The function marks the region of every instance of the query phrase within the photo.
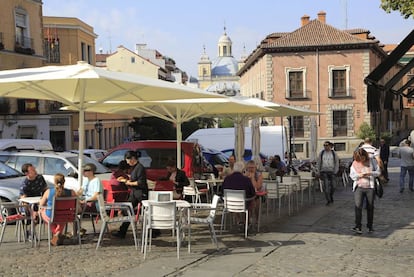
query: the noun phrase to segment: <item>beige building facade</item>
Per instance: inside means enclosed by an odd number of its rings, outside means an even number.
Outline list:
[[[110,55],[106,59],[106,66],[109,70],[114,71],[125,72],[135,74],[152,78],[158,79],[160,66],[157,65],[128,49],[123,46],[119,46],[116,51]]]
[[[318,153],[322,148],[323,141],[328,140],[333,142],[339,154],[350,155],[361,141],[356,134],[363,121],[370,124],[379,135],[399,126],[401,122],[401,112],[398,108],[400,101],[398,97],[391,99],[392,104],[396,107],[395,111],[384,111],[376,113],[369,113],[367,107],[367,87],[364,83],[364,79],[387,55],[377,40],[369,34],[368,30],[360,29],[340,31],[326,23],[326,13],[320,12],[317,19],[311,20],[309,16],[302,17],[300,27],[292,32],[270,34],[261,43],[248,57],[245,64],[238,73],[240,77],[240,89],[242,95],[259,98],[269,101],[301,107],[320,112],[318,116],[302,116],[278,118],[267,118],[267,122],[272,125],[284,124],[289,129],[292,145],[292,150],[299,159],[310,158],[312,118],[316,121],[318,139],[317,143]]]

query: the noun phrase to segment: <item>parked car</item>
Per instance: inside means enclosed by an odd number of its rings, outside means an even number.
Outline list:
[[[1,162],[0,163],[0,195],[1,201],[14,201],[18,200],[20,187],[26,177],[20,172],[16,170]]]
[[[223,167],[228,166],[229,160],[228,162],[228,157],[222,152],[214,149],[206,148],[202,147],[203,156],[208,162],[210,164],[214,167],[213,170],[215,172],[213,172],[216,176],[217,177],[219,172],[222,171]]]
[[[100,161],[106,155],[108,151],[107,150],[99,149],[84,149],[84,155],[85,155],[97,161]],[[77,153],[75,154],[79,153],[79,150],[71,150],[68,152]]]
[[[27,150],[32,150],[45,151],[47,150],[52,151],[53,147],[50,141],[49,140],[33,139],[0,139],[0,151],[5,151],[20,150],[18,151]]]
[[[245,161],[248,161],[252,159],[252,153],[251,149],[245,149],[244,155],[243,156]],[[226,149],[221,151],[222,152],[228,157],[231,155],[234,155],[235,152],[234,149]],[[268,159],[267,156],[262,153],[260,153],[260,157],[263,165],[266,165]]]
[[[139,161],[146,169],[147,179],[158,182],[157,185],[162,186],[163,183],[156,181],[161,177],[165,177],[167,175],[166,166],[168,159],[176,160],[177,152],[176,141],[170,140],[145,140],[141,141],[133,141],[122,144],[110,150],[106,156],[100,161],[103,165],[111,169],[116,169],[120,161],[124,159],[124,156],[127,151],[138,151],[140,154]],[[181,169],[185,171],[186,175],[191,178],[198,173],[213,172],[213,168],[211,166],[206,168],[206,161],[197,157],[196,144],[191,142],[182,142],[181,147],[182,151],[181,156],[182,165]],[[170,183],[169,188],[164,187],[165,190],[170,189],[172,190],[172,186]]]
[[[43,175],[45,179],[48,183],[53,184],[53,178],[56,173],[63,173],[66,177],[65,187],[76,190],[79,190],[78,179],[79,174],[78,165],[78,154],[67,152],[59,152],[47,151],[43,152],[37,151],[0,151],[0,161],[4,162],[7,165],[21,172],[22,165],[26,163],[30,163],[34,165],[38,173]],[[97,161],[86,156],[83,159],[83,164],[92,163],[96,165],[97,169],[96,175],[102,180],[109,179],[110,177],[111,171]]]

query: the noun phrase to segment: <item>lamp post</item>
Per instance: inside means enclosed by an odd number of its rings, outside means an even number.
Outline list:
[[[97,131],[98,135],[98,140],[100,150],[102,148],[101,133],[103,129],[103,127],[102,120],[97,120],[94,126],[96,131]]]

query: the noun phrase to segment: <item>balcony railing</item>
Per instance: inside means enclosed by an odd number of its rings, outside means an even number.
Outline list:
[[[329,88],[328,90],[328,94],[330,98],[352,98],[354,93],[354,89],[350,87],[346,87],[348,88]]]
[[[287,89],[286,92],[286,97],[284,98],[291,100],[299,100],[310,99],[311,97],[311,90],[297,90]]]
[[[14,47],[15,52],[28,55],[32,55],[36,53],[35,52],[33,48],[33,39],[29,37],[21,36],[16,36],[15,43],[15,49]]]

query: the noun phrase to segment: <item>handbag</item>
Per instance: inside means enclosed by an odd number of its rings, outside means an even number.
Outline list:
[[[374,188],[375,194],[377,197],[382,198],[383,194],[383,187],[382,183],[378,177],[375,178]]]

